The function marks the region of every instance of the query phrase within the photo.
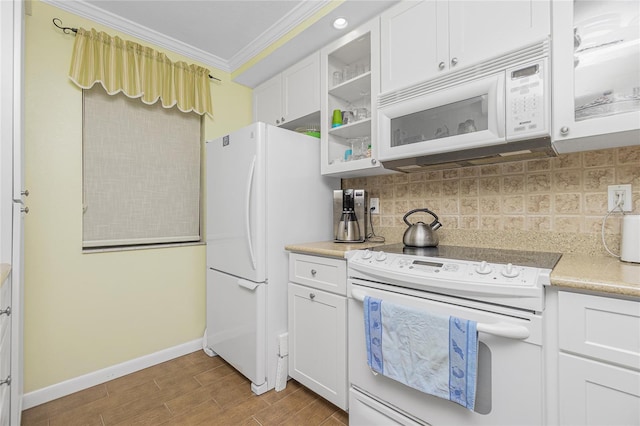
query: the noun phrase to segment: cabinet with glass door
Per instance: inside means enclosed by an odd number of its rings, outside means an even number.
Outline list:
[[[562,153],[640,144],[640,9],[636,0],[596,1],[553,1],[553,34],[552,55],[554,90],[553,95],[553,128],[556,149]]]
[[[331,175],[343,177],[365,176],[386,173],[377,159],[376,109],[375,104],[379,90],[379,20],[375,19],[325,47],[321,52],[321,171],[323,175]]]

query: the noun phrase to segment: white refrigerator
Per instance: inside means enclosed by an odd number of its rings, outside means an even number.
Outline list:
[[[284,248],[287,244],[332,240],[332,191],[340,187],[340,179],[320,176],[320,141],[315,138],[258,122],[223,137],[206,142],[206,192],[207,196],[206,231],[206,345],[250,380],[252,391],[259,395],[275,387],[277,369],[280,380],[286,377],[286,365],[283,371],[280,349],[287,332],[287,306],[288,254]]]

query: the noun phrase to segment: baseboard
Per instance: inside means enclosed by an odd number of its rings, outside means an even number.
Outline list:
[[[53,400],[106,382],[143,369],[202,349],[203,339],[197,339],[192,341],[134,359],[49,386],[23,395],[22,408],[24,410],[40,405]]]

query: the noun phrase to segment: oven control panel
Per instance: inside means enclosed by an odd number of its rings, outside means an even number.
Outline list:
[[[509,263],[503,264],[489,263],[485,261],[470,261],[446,259],[389,253],[381,251],[358,250],[351,253],[348,261],[358,269],[365,272],[380,273],[386,276],[397,274],[399,280],[403,277],[430,278],[446,281],[453,280],[460,282],[466,282],[474,284],[487,284],[513,286],[538,286],[538,268],[520,266]]]

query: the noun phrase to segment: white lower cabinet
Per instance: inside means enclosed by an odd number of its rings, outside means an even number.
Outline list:
[[[560,406],[560,425],[640,425],[640,372],[564,353],[561,352],[559,362]]]
[[[559,424],[566,425],[640,425],[640,302],[560,291],[559,296]]]
[[[346,260],[296,254],[291,253],[290,258],[290,281],[288,288],[289,369],[289,376],[345,411],[348,405],[347,391],[348,387],[347,364],[347,331]],[[335,288],[337,292],[330,292],[319,288]],[[294,283],[302,281],[305,285]],[[342,270],[342,274],[335,273]]]

